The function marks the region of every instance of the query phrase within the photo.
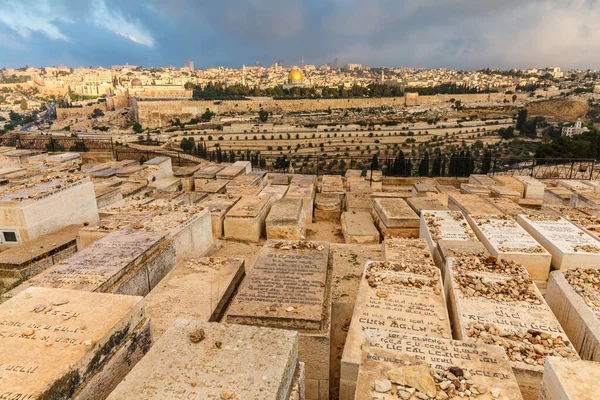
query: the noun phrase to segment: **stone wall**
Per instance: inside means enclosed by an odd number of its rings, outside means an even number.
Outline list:
[[[88,106],[68,108],[57,108],[56,112],[57,114],[57,120],[61,121],[70,118],[84,118],[93,113],[94,109],[98,108],[104,112],[107,111],[113,111],[117,109],[129,106],[130,100],[129,96],[110,96],[112,97],[107,97],[105,102],[95,104]]]
[[[451,99],[460,100],[463,104],[487,102],[497,102],[502,103],[505,99],[512,103],[512,95],[506,95],[501,93],[481,94],[451,95],[419,96],[415,93],[407,93],[405,97],[370,98],[334,99],[316,99],[286,100],[267,98],[248,100],[204,101],[131,98],[131,104],[136,120],[145,127],[160,127],[169,125],[169,121],[178,118],[182,121],[186,122],[202,114],[207,108],[218,114],[229,112],[258,112],[261,108],[266,111],[278,113],[282,112],[291,113],[296,112],[325,111],[329,109],[369,108],[388,107],[399,109],[407,105],[428,105],[449,103]],[[527,95],[517,95],[519,99]]]

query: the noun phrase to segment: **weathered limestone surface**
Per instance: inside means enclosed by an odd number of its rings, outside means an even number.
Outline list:
[[[153,340],[155,341],[179,318],[191,319],[201,321],[219,322],[237,287],[240,283],[245,273],[243,259],[207,257],[182,261],[175,266],[165,277],[145,298],[146,314],[152,319],[152,326]]]
[[[495,180],[491,177],[487,175],[481,174],[471,174],[469,177],[469,184],[485,186],[493,186],[497,184]]]
[[[345,207],[344,207],[347,212],[364,212],[371,213],[373,209],[373,203],[372,196],[368,193],[349,193],[351,192],[345,194]]]
[[[552,264],[555,268],[560,269],[576,268],[583,266],[589,266],[595,268],[600,268],[600,243],[595,239],[578,227],[562,217],[523,215],[519,215],[518,220],[519,224],[538,242],[552,255]]]
[[[545,189],[544,195],[543,199],[545,204],[568,205],[570,204],[570,201],[573,194],[572,190],[562,187],[550,187]]]
[[[384,238],[383,247],[385,261],[403,264],[401,263],[417,265],[430,265],[432,262],[431,255],[428,249],[426,242],[422,239],[394,238]]]
[[[410,237],[414,238],[418,237],[419,223],[419,217],[403,199],[386,199],[378,198],[373,201],[373,217],[377,225],[383,236],[402,237]]]
[[[564,187],[573,191],[582,192],[592,192],[594,191],[593,187],[590,186],[580,181],[574,180],[560,179],[556,181],[557,186],[562,187]]]
[[[489,214],[493,215],[497,214],[501,214],[501,211],[484,198],[474,194],[449,194],[448,199],[448,207],[453,211],[460,211],[466,214]]]
[[[511,176],[505,175],[496,175],[492,178],[500,184],[505,186],[519,193],[522,198],[525,190],[525,187],[522,182],[518,181],[518,180]]]
[[[145,295],[175,264],[176,257],[173,242],[167,240],[165,233],[134,231],[118,231],[108,235],[71,257],[57,264],[25,282],[3,295],[3,300],[9,299],[27,288],[32,286],[78,290],[92,292],[113,292],[123,294],[132,294]]]
[[[448,211],[449,209],[436,198],[432,197],[412,197],[407,199],[406,200],[407,204],[414,210],[416,214],[420,216],[422,211],[435,210],[441,210]]]
[[[414,183],[411,190],[412,196],[413,197],[424,197],[426,196],[430,193],[436,193],[438,192],[436,187],[432,184],[428,183]]]
[[[233,164],[228,166],[216,173],[216,180],[227,180],[231,181],[236,177],[247,173],[246,166],[242,165],[237,165]]]
[[[214,164],[202,168],[194,174],[194,178],[211,179],[215,179],[217,173],[223,170],[226,166],[221,164]]]
[[[259,193],[259,196],[269,196],[273,198],[274,200],[278,200],[284,197],[288,190],[288,186],[286,185],[273,185],[275,184],[267,186]]]
[[[224,234],[225,238],[253,241],[258,242],[265,232],[265,221],[271,206],[272,199],[269,197],[247,196],[242,196],[240,200],[226,214],[224,222]]]
[[[200,206],[205,207],[210,210],[211,216],[211,221],[213,236],[215,238],[222,238],[224,234],[224,230],[223,228],[225,217],[229,211],[240,199],[240,197],[226,194],[213,194],[209,195],[199,203]]]
[[[414,334],[426,336],[451,339],[451,331],[439,269],[434,266],[430,256],[424,264],[414,264],[367,261],[362,278],[342,359],[341,370],[341,385],[350,389],[340,387],[340,392],[352,392],[352,387],[357,380],[362,353],[362,346],[365,336],[365,332],[376,331],[387,334],[392,333]]]
[[[436,398],[445,399],[457,399],[469,397],[484,400],[522,400],[518,385],[505,354],[499,347],[437,338],[430,338],[407,334],[392,334],[372,337],[365,341],[355,399],[383,400]],[[386,384],[391,389],[386,391],[376,391],[376,387],[385,388]]]
[[[446,268],[445,290],[448,300],[450,316],[453,323],[455,339],[476,343],[492,344],[502,346],[508,355],[524,399],[537,399],[542,379],[544,357],[553,355],[575,359],[579,358],[558,321],[524,268],[516,263],[500,260],[493,257],[477,256],[450,259]]]
[[[331,221],[335,222],[340,220],[341,214],[342,201],[340,199],[340,195],[336,193],[317,193],[315,198],[314,221]]]
[[[478,239],[484,244],[491,255],[497,258],[509,260],[513,261],[524,266],[531,277],[538,286],[545,289],[549,273],[552,257],[524,228],[519,225],[513,217],[504,215],[477,215],[473,214],[467,216],[468,221],[476,234]]]
[[[449,260],[459,257],[472,256],[476,256],[480,255],[486,257],[490,256],[485,246],[481,242],[474,240],[439,240],[436,247],[435,254],[439,255],[439,261],[435,260],[442,273],[442,278],[445,282],[446,276],[446,266],[449,262]]]
[[[599,270],[578,268],[564,271],[555,271],[550,274],[546,295],[546,300],[577,351],[583,360],[600,361],[600,277]]]
[[[287,400],[292,390],[294,376],[298,361],[298,336],[296,332],[290,331],[178,319],[156,343],[143,359],[138,363],[107,399],[111,400],[146,399],[265,399]]]
[[[516,179],[524,185],[524,192],[523,197],[527,199],[543,199],[544,195],[545,185],[538,180],[532,177],[526,176],[514,176],[515,180]]]
[[[0,394],[7,399],[52,399],[81,398],[75,393],[87,385],[93,385],[85,391],[85,398],[104,399],[115,386],[114,382],[118,382],[140,358],[140,353],[131,347],[130,337],[137,336],[137,345],[143,354],[149,348],[149,335],[143,335],[140,330],[147,329],[142,297],[122,296],[57,289],[39,288],[30,288],[0,306],[0,320],[2,324],[2,333],[0,337],[0,357],[2,361],[0,371]],[[112,362],[117,353],[125,353],[131,357],[128,366],[118,365]]]
[[[342,232],[343,234],[345,243],[372,244],[377,244],[380,240],[380,235],[374,224],[370,213],[364,212],[344,212],[341,217]]]
[[[97,222],[97,223],[81,227],[77,236],[77,245],[79,250],[87,247],[97,240],[112,232],[126,229],[138,224],[142,224],[156,214],[154,211],[147,211],[129,212],[125,212],[113,214]]]
[[[331,287],[332,308],[331,319],[330,378],[330,386],[331,398],[335,399],[339,397],[341,364],[341,360],[360,284],[365,263],[370,260],[375,261],[384,261],[382,245],[364,245],[358,246],[351,244],[331,244],[330,263],[332,272]]]
[[[331,305],[328,287],[328,274],[329,244],[325,242],[267,240],[227,312],[227,322],[295,330],[299,332],[299,360],[306,364],[306,399],[327,399],[329,391],[329,367],[330,353]]]
[[[510,199],[516,202],[521,198],[521,193],[504,186],[495,185],[490,187],[490,197],[495,198],[503,198]]]
[[[344,184],[341,176],[337,175],[323,175],[319,188],[319,193],[333,193],[343,195],[345,192]]]
[[[433,256],[436,265],[440,268],[442,263],[437,248],[437,242],[441,240],[464,241],[469,241],[476,240],[475,234],[472,230],[461,212],[455,211],[426,211],[422,213],[420,221],[420,238],[424,239],[429,247],[429,250]]]
[[[290,198],[299,198],[303,200],[303,206],[306,219],[310,222],[312,222],[313,216],[314,202],[316,191],[316,189],[313,176],[305,176],[304,181],[300,178],[295,177],[293,183],[290,185],[285,197]]]
[[[266,219],[266,235],[268,239],[276,239],[299,240],[304,238],[306,231],[306,218],[303,207],[303,200],[300,198],[283,198],[274,202]]]
[[[560,400],[564,399],[571,400],[592,400],[596,398],[598,394],[598,382],[600,382],[600,365],[596,363],[583,361],[570,361],[554,357],[548,357],[545,364],[542,389],[541,390],[539,400]]]
[[[520,214],[525,214],[530,212],[533,210],[526,210],[517,203],[510,199],[506,198],[491,198],[487,199],[504,214],[509,215],[516,218]]]
[[[462,183],[460,186],[460,193],[463,194],[480,195],[478,196],[489,197],[491,194],[491,190],[486,186],[470,184]]]

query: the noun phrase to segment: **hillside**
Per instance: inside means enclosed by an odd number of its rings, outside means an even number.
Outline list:
[[[543,116],[553,121],[567,123],[575,121],[578,118],[584,117],[589,108],[586,102],[577,100],[559,99],[561,100],[551,100],[529,103],[526,108],[530,117]]]

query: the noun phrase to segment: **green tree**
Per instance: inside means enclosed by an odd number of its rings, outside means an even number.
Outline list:
[[[195,147],[195,145],[194,138],[183,138],[180,144],[180,148],[185,152],[188,153],[193,151]]]
[[[210,122],[215,115],[215,113],[211,111],[209,110],[211,109],[206,108],[205,112],[200,116],[200,120],[203,122]]]
[[[527,120],[528,113],[526,109],[520,109],[517,118],[516,129],[520,131]]]
[[[28,108],[28,104],[26,99],[22,99],[20,103],[20,109],[23,110],[27,110]]]
[[[264,123],[268,121],[269,113],[261,108],[259,112],[259,120]]]
[[[425,151],[424,156],[421,161],[419,165],[418,172],[419,176],[428,176],[429,172],[429,155],[427,151]]]
[[[133,127],[134,132],[138,133],[142,133],[143,131],[142,125],[138,122],[134,122]]]

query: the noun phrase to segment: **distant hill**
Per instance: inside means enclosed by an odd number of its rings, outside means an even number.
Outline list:
[[[584,118],[589,108],[588,104],[584,101],[567,99],[555,99],[550,100],[530,103],[526,107],[529,117],[543,116],[556,122],[568,123],[573,122],[579,118]]]

